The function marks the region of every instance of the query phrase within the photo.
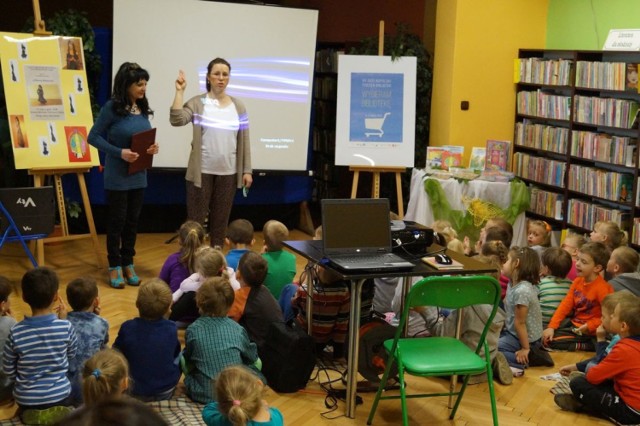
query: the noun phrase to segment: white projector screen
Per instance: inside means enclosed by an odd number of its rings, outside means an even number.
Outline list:
[[[125,61],[137,62],[151,74],[146,94],[155,113],[151,125],[157,128],[157,140],[160,145],[160,152],[154,159],[154,167],[173,168],[186,168],[192,139],[192,126],[172,127],[169,122],[169,111],[175,92],[175,80],[179,70],[184,70],[187,82],[184,100],[205,92],[205,79],[207,63],[216,57],[222,57],[231,63],[231,79],[226,93],[240,98],[246,105],[249,117],[253,170],[303,171],[307,169],[307,162],[313,76],[318,12],[311,10],[193,0],[114,0],[113,49],[113,73]]]

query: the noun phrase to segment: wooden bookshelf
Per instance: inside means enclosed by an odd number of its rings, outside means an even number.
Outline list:
[[[638,144],[640,136],[637,124],[640,99],[637,84],[633,87],[627,80],[628,64],[640,64],[640,52],[521,49],[515,62],[514,73],[516,100],[513,172],[527,183],[531,191],[531,206],[527,215],[547,220],[557,229],[572,229],[579,232],[590,231],[597,220],[611,220],[619,223],[622,229],[628,232],[630,242],[635,246],[640,246],[640,202]]]

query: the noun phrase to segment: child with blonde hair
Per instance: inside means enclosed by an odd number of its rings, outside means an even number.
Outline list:
[[[186,221],[181,226],[178,232],[180,250],[168,256],[164,263],[159,275],[159,278],[168,283],[172,292],[177,291],[181,283],[192,274],[195,272],[195,266],[196,252],[204,243],[205,235],[205,231],[201,224],[195,221]]]
[[[262,256],[267,260],[268,266],[268,271],[264,283],[277,301],[279,299],[283,288],[288,284],[292,283],[296,273],[296,259],[293,254],[283,250],[283,242],[289,237],[289,231],[284,224],[276,220],[269,220],[263,225],[264,246]]]
[[[637,251],[627,246],[621,246],[612,251],[606,271],[612,278],[608,280],[609,284],[613,287],[614,291],[628,290],[636,296],[640,296],[640,274],[637,269],[640,263],[640,256]]]
[[[85,362],[82,373],[83,380],[82,391],[85,405],[93,405],[103,400],[121,395],[127,390],[129,381],[129,368],[127,360],[119,351],[107,348],[97,352]]]
[[[443,236],[445,241],[447,245],[447,248],[464,254],[464,244],[457,238],[458,236],[457,232],[452,227],[451,223],[447,221],[443,220],[438,220],[432,223],[431,227],[434,231]]]
[[[241,366],[232,366],[222,370],[215,381],[216,401],[208,404],[203,409],[202,416],[206,425],[211,426],[225,425],[242,426],[249,424],[256,424],[274,426],[284,426],[283,414],[276,408],[268,406],[267,402],[263,399],[264,385],[252,372]]]
[[[527,245],[535,251],[540,257],[545,248],[550,247],[551,243],[551,236],[552,228],[547,222],[540,220],[529,220],[527,228]]]
[[[195,302],[195,293],[201,285],[207,278],[219,276],[226,276],[231,284],[234,290],[240,289],[240,285],[235,278],[235,274],[233,270],[227,267],[225,256],[220,250],[212,248],[208,246],[203,246],[197,250],[196,254],[195,267],[196,272],[183,281],[177,290],[172,294],[173,305],[169,320],[176,321],[184,325],[193,322],[198,316],[198,309]]]
[[[590,237],[592,242],[601,242],[608,248],[610,252],[620,246],[628,244],[627,232],[621,230],[618,224],[612,221],[597,221],[594,225],[593,231],[591,232]]]
[[[569,253],[572,259],[572,266],[566,278],[573,281],[577,276],[576,263],[578,256],[578,250],[588,241],[585,237],[577,233],[569,232],[565,237],[561,245],[561,248]]]

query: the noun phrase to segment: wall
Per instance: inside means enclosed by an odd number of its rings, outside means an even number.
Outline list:
[[[640,29],[640,1],[636,0],[549,0],[546,48],[551,49],[567,49],[598,50],[602,49],[610,29]]]
[[[487,139],[513,140],[515,97],[513,82],[513,61],[517,56],[519,48],[544,48],[548,0],[485,0],[480,2],[473,0],[440,0],[437,7],[436,35],[430,142],[431,146],[454,145],[465,146],[465,165],[473,146],[485,146]],[[462,111],[459,104],[464,100],[469,101],[470,107],[468,111]]]

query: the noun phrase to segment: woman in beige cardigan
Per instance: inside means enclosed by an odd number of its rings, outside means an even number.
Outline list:
[[[173,126],[181,126],[192,123],[193,127],[193,134],[186,176],[187,219],[203,223],[208,214],[211,246],[218,246],[222,247],[235,193],[237,188],[249,188],[252,183],[252,174],[248,118],[245,106],[240,100],[226,94],[231,68],[230,64],[222,58],[216,58],[210,62],[207,68],[206,84],[207,92],[192,98],[183,104],[183,95],[187,84],[183,71],[180,71],[175,83],[176,92],[170,112],[170,121]]]

